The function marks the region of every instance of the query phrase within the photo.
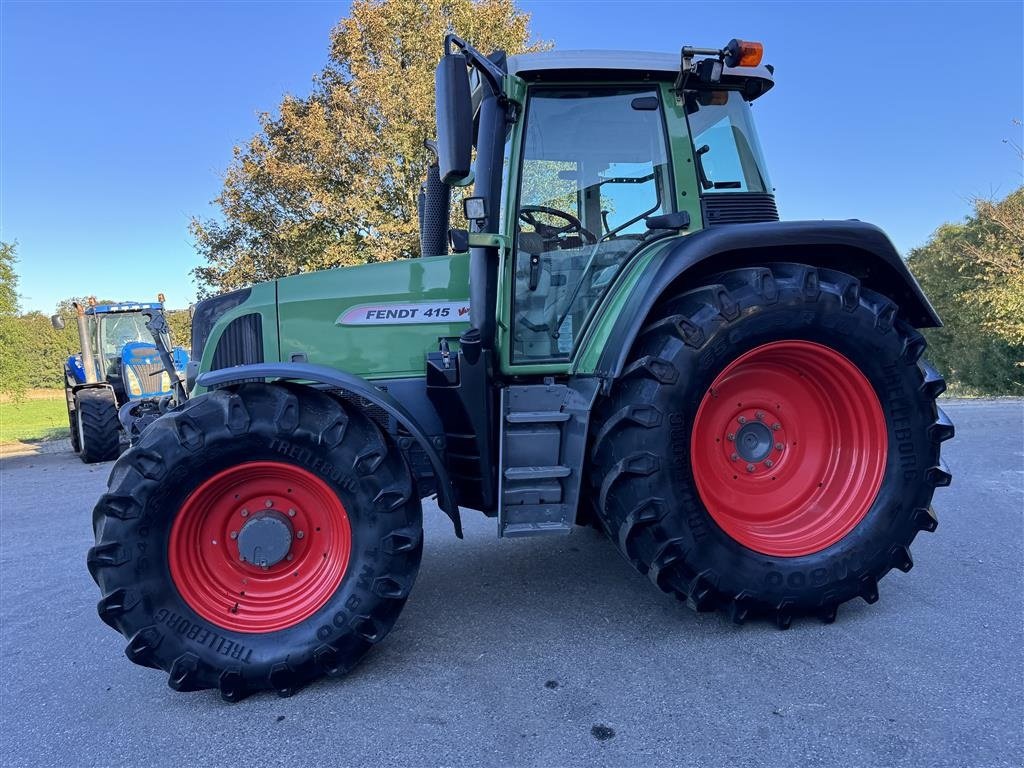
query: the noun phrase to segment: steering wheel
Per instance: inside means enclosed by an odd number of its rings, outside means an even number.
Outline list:
[[[577,217],[570,213],[546,206],[536,205],[525,205],[520,208],[518,217],[520,221],[533,227],[535,231],[545,239],[558,239],[561,235],[571,232],[577,232],[587,244],[594,244],[598,242],[598,237],[585,228]],[[566,224],[562,226],[551,225],[538,221],[535,215],[537,213],[564,220]]]

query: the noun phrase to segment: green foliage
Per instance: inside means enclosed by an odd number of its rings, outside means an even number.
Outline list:
[[[909,256],[909,265],[945,323],[944,328],[926,331],[930,346],[928,356],[954,386],[954,390],[984,394],[1024,394],[1024,225],[1024,190],[1023,186],[1000,202],[976,201],[974,214],[961,224],[948,224],[939,228],[925,245],[912,251]]]
[[[23,353],[28,348],[32,346],[33,340],[17,315],[18,309],[18,277],[15,267],[17,260],[15,243],[0,243],[0,393],[20,397],[26,389],[30,366]]]
[[[173,345],[183,347],[186,351],[190,351],[191,341],[191,316],[188,310],[170,310],[166,312],[166,317],[171,330],[171,341]]]
[[[14,267],[17,261],[16,252],[16,243],[0,242],[0,316],[9,316],[17,313],[18,307],[18,277]]]
[[[262,132],[236,149],[219,198],[220,219],[192,220],[196,248],[208,263],[194,270],[202,294],[241,287],[255,282],[298,272],[413,256],[418,252],[417,195],[430,159],[422,142],[434,136],[434,70],[441,55],[443,35],[454,29],[483,51],[501,49],[512,54],[543,47],[529,41],[529,15],[517,9],[513,0],[354,0],[349,15],[332,31],[329,61],[308,97],[286,96],[276,116],[261,116]]]

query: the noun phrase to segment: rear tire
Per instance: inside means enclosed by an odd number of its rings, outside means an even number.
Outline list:
[[[125,653],[133,662],[169,672],[169,685],[180,692],[215,687],[228,702],[265,689],[287,696],[316,677],[343,675],[392,629],[416,577],[422,552],[422,510],[402,454],[369,418],[322,392],[296,385],[245,384],[236,391],[212,391],[157,419],[115,465],[109,483],[93,514],[96,544],[88,554],[89,569],[100,588],[99,617],[130,640]],[[242,560],[246,524],[260,516],[274,518],[269,527],[289,528],[288,546],[262,565]]]
[[[921,358],[926,343],[919,333],[898,319],[896,305],[847,274],[795,264],[775,264],[714,275],[705,285],[668,300],[642,330],[623,376],[595,409],[592,448],[591,497],[603,527],[629,561],[657,585],[699,611],[725,608],[738,623],[753,615],[769,616],[783,629],[796,616],[810,614],[832,622],[839,604],[859,596],[870,603],[878,599],[878,581],[893,567],[906,571],[913,567],[909,547],[919,530],[933,531],[938,523],[930,507],[934,487],[948,485],[951,478],[940,458],[940,442],[953,437],[953,426],[934,402],[946,384]],[[794,446],[775,441],[789,432],[789,438],[826,434],[815,453],[793,451],[788,482],[801,483],[787,507],[774,495],[784,483],[782,452]],[[739,456],[731,445],[744,425],[751,426],[749,459]],[[794,389],[778,385],[779,370],[793,374]],[[747,404],[734,391],[741,383],[750,395]],[[800,480],[809,467],[822,476]],[[784,417],[777,421],[771,411],[778,405]]]
[[[112,392],[105,388],[79,390],[75,397],[75,426],[77,433],[78,451],[83,463],[93,463],[111,461],[117,458],[120,452],[120,436],[121,430],[116,402]]]

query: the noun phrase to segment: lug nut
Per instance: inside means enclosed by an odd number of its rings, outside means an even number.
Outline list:
[[[766,468],[770,468],[773,466],[773,462],[769,459],[764,461],[764,465]]]
[[[297,514],[296,513],[295,509],[291,508],[290,508],[287,513],[289,517],[293,517]]]
[[[752,473],[753,472],[755,471],[755,465],[753,464],[747,464],[746,468],[748,472]]]
[[[296,539],[300,539],[304,538],[304,532],[300,530],[296,534]]]
[[[293,559],[293,555],[292,554],[288,554],[286,557],[287,562],[288,561],[290,561]]]
[[[238,533],[237,531],[233,531],[230,533],[230,537],[233,541],[234,540],[238,538]]]
[[[777,451],[781,451],[784,450],[784,444],[780,442],[776,443],[774,447]]]
[[[265,506],[266,508],[270,508],[274,505],[271,499],[266,499],[265,502]]]
[[[249,513],[248,509],[244,508],[241,511],[241,515],[242,517],[246,517],[250,514]]]
[[[772,427],[771,427],[773,431],[777,431],[781,428],[781,424],[777,422],[773,423]]]
[[[747,420],[745,416],[741,416],[736,420],[741,424],[746,424]]]
[[[734,453],[730,457],[732,461],[737,461],[739,458],[738,454]]]
[[[762,411],[757,411],[755,415],[755,417],[758,421],[762,421],[764,419],[765,415]]]
[[[731,441],[735,441],[735,433],[729,433],[727,436],[727,440]]]

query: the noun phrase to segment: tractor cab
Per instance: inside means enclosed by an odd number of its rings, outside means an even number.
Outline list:
[[[470,298],[479,315],[473,324],[497,336],[494,347],[505,372],[541,366],[553,373],[570,370],[586,339],[601,329],[593,323],[624,267],[656,241],[722,223],[778,220],[772,189],[750,113],[752,102],[773,87],[772,68],[760,65],[760,45],[733,41],[729,50],[684,49],[682,56],[639,52],[559,51],[506,57],[481,57],[457,38],[448,37],[449,52],[438,68],[438,155],[440,179],[454,186],[474,182],[474,194],[465,201],[471,246],[485,242],[479,233],[494,233],[498,245],[487,256],[477,255],[477,274],[490,274],[489,282]],[[476,147],[475,163],[469,164],[468,144]]]

